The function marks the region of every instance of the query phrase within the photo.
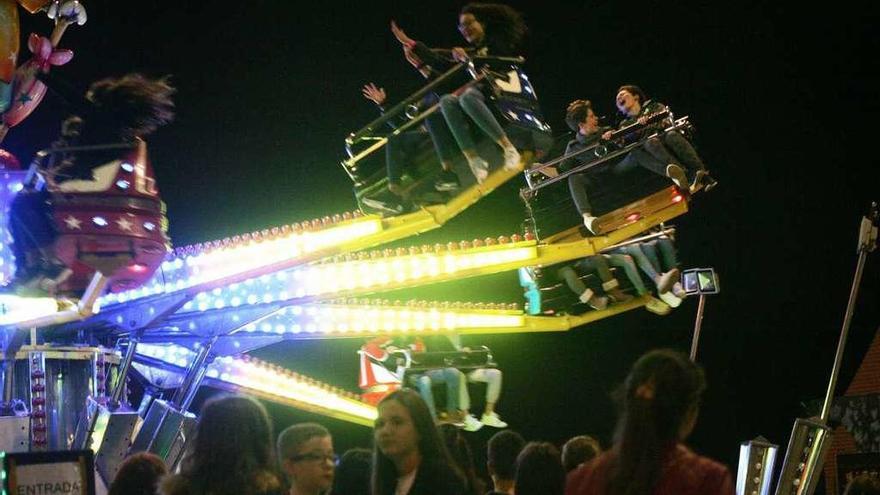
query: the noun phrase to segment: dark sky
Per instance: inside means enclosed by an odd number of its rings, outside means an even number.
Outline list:
[[[518,2],[530,27],[526,67],[556,135],[564,133],[564,108],[573,98],[591,98],[602,114],[611,115],[615,89],[633,82],[696,124],[698,148],[721,186],[693,200],[690,213],[677,220],[679,254],[685,266],[714,266],[720,274],[723,293],[708,300],[699,360],[706,368],[710,387],[692,444],[699,450],[735,466],[739,442],[760,435],[784,446],[794,418],[805,413],[800,403],[823,397],[854,268],[857,225],[870,199],[880,200],[876,132],[878,68],[875,12],[825,5],[816,9],[765,2],[629,1],[600,0],[584,2]],[[375,117],[375,109],[358,91],[369,80],[385,87],[394,101],[418,88],[421,81],[404,60],[387,24],[393,17],[413,37],[438,47],[461,44],[455,25],[460,2],[321,2],[295,9],[290,1],[178,2],[147,0],[135,3],[86,1],[89,23],[70,28],[61,44],[77,52],[73,61],[55,72],[79,88],[98,78],[137,70],[155,76],[171,74],[177,89],[177,120],[151,138],[151,156],[168,209],[174,243],[183,245],[354,209],[350,183],[338,163],[343,155],[343,137]],[[697,301],[690,300],[665,319],[638,310],[564,334],[495,336],[478,340],[492,348],[506,375],[500,413],[528,438],[560,442],[574,434],[593,433],[608,442],[614,413],[608,396],[640,353],[659,345],[688,349]],[[256,353],[347,389],[356,390],[356,341],[282,344]],[[468,239],[515,232],[524,215],[511,187],[481,202],[440,230],[402,244]],[[841,383],[847,384],[880,320],[877,259],[869,260]],[[51,93],[31,118],[11,132],[4,145],[25,161],[53,138],[64,108]],[[446,297],[493,302],[522,302],[515,275],[510,273],[395,297]],[[339,433],[341,447],[368,440],[367,430],[327,421]],[[24,17],[23,33],[49,30],[45,17]],[[280,427],[306,416],[272,408]]]

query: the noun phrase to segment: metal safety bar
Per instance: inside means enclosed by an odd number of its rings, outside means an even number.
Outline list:
[[[673,125],[662,130],[651,134],[637,141],[617,150],[603,153],[599,152],[600,147],[607,145],[610,141],[603,141],[596,144],[559,157],[544,163],[538,164],[524,171],[528,189],[532,192],[566,179],[572,175],[585,172],[594,167],[625,154],[642,145],[650,139],[666,133],[683,129],[690,126],[687,115],[674,121]],[[597,156],[597,160],[575,167],[570,170],[537,183],[532,179],[543,170],[591,151]],[[612,140],[625,133],[634,131],[629,127],[616,132],[613,136]]]
[[[466,63],[459,63],[454,66],[359,130],[350,134],[345,141],[345,148],[349,158],[342,163],[353,180],[351,169],[361,160],[387,144],[388,140],[408,130],[438,110],[437,104],[414,116],[408,116],[411,120],[394,129],[390,134],[382,136],[373,136],[376,129],[391,120],[406,112],[426,95],[449,80],[466,68],[474,79],[451,93],[458,94],[484,80],[489,72],[487,68],[476,72],[474,65],[479,62],[501,62],[515,64],[521,64],[526,60],[522,57],[492,57],[474,56]],[[354,145],[368,140],[375,142],[359,153],[352,149]]]

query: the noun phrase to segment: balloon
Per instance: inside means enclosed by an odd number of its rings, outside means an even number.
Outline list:
[[[33,111],[45,95],[47,89],[45,85],[36,78],[39,72],[48,72],[50,67],[64,65],[72,59],[73,51],[64,49],[55,49],[49,39],[35,34],[31,34],[28,41],[28,46],[33,55],[31,59],[16,70],[15,77],[13,83],[14,93],[10,108],[3,116],[3,122],[8,128],[17,125]]]

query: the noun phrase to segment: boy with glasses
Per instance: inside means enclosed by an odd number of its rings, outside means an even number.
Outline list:
[[[332,485],[337,457],[333,448],[332,438],[329,431],[322,425],[315,423],[299,423],[291,426],[282,431],[278,438],[277,445],[279,462],[290,483],[289,495],[319,495],[328,491]]]

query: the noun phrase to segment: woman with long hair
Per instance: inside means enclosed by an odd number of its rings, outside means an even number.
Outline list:
[[[649,495],[653,494],[700,495],[732,495],[734,491],[730,472],[726,466],[694,453],[682,444],[694,428],[698,414],[700,399],[705,387],[703,370],[684,354],[670,350],[654,350],[644,355],[635,363],[624,384],[623,410],[618,422],[613,448],[592,461],[581,466],[569,475],[565,495],[601,494],[606,495]]]
[[[445,94],[440,99],[440,108],[453,136],[477,181],[482,182],[488,175],[489,163],[479,155],[469,127],[468,119],[503,150],[504,169],[515,170],[521,167],[521,156],[486,104],[484,94],[472,86],[459,95]],[[488,56],[517,56],[527,29],[520,13],[507,5],[491,3],[471,3],[464,6],[459,13],[458,29],[470,48],[456,47],[450,51],[454,62],[467,62],[471,55]],[[409,38],[396,24],[392,23],[392,30],[397,39],[403,44],[407,59],[425,75],[437,71],[437,67],[449,62],[439,57],[423,44]]]
[[[130,153],[131,149],[108,145],[129,144],[146,148],[144,140],[160,127],[171,122],[174,116],[173,88],[167,78],[153,79],[135,72],[116,78],[107,78],[92,83],[83,97],[57,79],[50,79],[50,86],[65,97],[74,112],[61,125],[61,137],[52,144],[52,148],[63,148],[73,146],[91,146],[97,149],[54,155],[44,171],[44,178],[53,190],[61,192],[94,192],[100,189],[96,176],[111,177],[121,165],[124,155]],[[10,206],[8,219],[16,265],[15,277],[5,288],[23,295],[54,295],[55,290],[72,272],[55,254],[54,245],[58,235],[52,216],[51,193],[46,189],[26,187],[15,198]]]
[[[276,467],[273,445],[272,427],[265,408],[258,402],[250,397],[230,395],[210,399],[203,407],[194,438],[190,443],[190,449],[183,460],[180,473],[165,479],[162,484],[161,493],[167,495],[281,495],[283,491]]]
[[[375,442],[372,477],[372,495],[463,495],[465,491],[464,479],[452,460],[436,427],[427,406],[418,393],[408,389],[400,389],[386,396],[378,405],[378,417],[375,422],[374,435]]]

